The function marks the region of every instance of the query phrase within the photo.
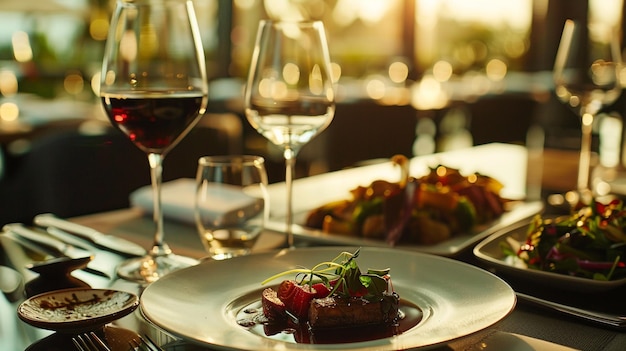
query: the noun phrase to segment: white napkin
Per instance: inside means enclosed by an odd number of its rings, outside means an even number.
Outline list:
[[[195,217],[194,213],[195,201],[196,183],[195,179],[182,178],[171,181],[162,184],[162,211],[165,219],[172,220],[189,224],[195,224]],[[202,207],[203,216],[205,216],[221,222],[230,220],[239,210],[252,211],[258,211],[260,199],[246,195],[239,190],[232,189],[224,186],[221,186],[210,189],[212,200]],[[146,186],[133,191],[130,195],[130,206],[142,208],[146,214],[153,214],[153,196],[151,186]]]

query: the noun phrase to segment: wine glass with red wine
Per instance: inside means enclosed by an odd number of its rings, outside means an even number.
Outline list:
[[[164,240],[163,219],[161,204],[162,161],[166,155],[193,127],[205,112],[208,100],[208,85],[203,50],[192,0],[118,0],[112,18],[103,61],[100,89],[101,100],[111,123],[128,137],[137,147],[147,154],[150,167],[154,201],[153,216],[156,227],[153,246],[146,257],[135,258],[124,262],[118,267],[117,273],[122,278],[138,282],[149,283],[174,270],[194,264],[196,260],[173,254]]]
[[[582,22],[567,20],[564,26],[555,61],[553,75],[556,96],[573,110],[581,119],[581,147],[578,171],[577,189],[566,194],[567,201],[574,205],[579,202],[589,203],[593,195],[590,189],[589,179],[593,122],[595,117],[601,110],[617,100],[622,90],[619,71],[622,65],[619,36],[615,28],[609,25],[600,24],[593,26],[589,26]]]

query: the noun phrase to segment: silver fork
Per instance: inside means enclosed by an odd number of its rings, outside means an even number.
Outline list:
[[[148,335],[144,335],[145,337],[146,338],[139,336],[139,341],[135,340],[128,341],[131,347],[131,350],[136,351],[164,351],[164,349],[157,345]]]
[[[72,338],[72,341],[79,351],[111,351],[109,347],[98,337],[98,335],[93,332],[88,332],[90,333],[85,333]]]

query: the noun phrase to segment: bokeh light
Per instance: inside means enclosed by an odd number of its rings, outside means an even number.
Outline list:
[[[284,67],[283,68],[282,76],[286,83],[292,85],[296,85],[298,82],[300,78],[300,71],[299,67],[295,64],[291,63],[286,63]]]
[[[18,31],[12,34],[12,39],[13,53],[16,61],[21,62],[27,62],[33,60],[33,52],[31,47],[28,33],[22,31]]]
[[[0,119],[3,121],[9,122],[17,120],[19,116],[19,109],[18,105],[12,102],[7,102],[0,104]]]
[[[92,77],[90,81],[91,88],[95,96],[100,96],[100,83],[101,73],[102,72],[98,71]]]
[[[504,79],[507,73],[507,67],[506,63],[501,60],[497,59],[492,59],[487,63],[486,68],[486,74],[488,78],[494,81],[500,81]]]
[[[437,61],[433,66],[433,76],[436,80],[440,82],[444,82],[450,80],[451,77],[453,73],[453,68],[452,66],[449,62],[441,60],[443,61]]]
[[[64,80],[63,84],[65,91],[72,95],[76,95],[80,94],[83,90],[84,86],[84,80],[81,74],[76,72],[71,73],[67,74]]]
[[[2,70],[0,73],[0,94],[6,97],[10,97],[15,95],[18,91],[18,81],[16,76],[14,72],[9,70]]]
[[[382,99],[385,95],[386,87],[381,77],[376,76],[372,76],[367,79],[365,85],[365,89],[368,96],[372,99],[377,100]]]
[[[390,64],[388,71],[389,77],[393,83],[403,83],[408,78],[409,68],[404,62],[397,61]]]
[[[333,83],[337,83],[341,77],[342,73],[342,71],[341,67],[338,63],[332,62],[331,65],[331,78],[333,82]]]
[[[446,91],[442,87],[441,83],[435,79],[432,75],[426,75],[421,81],[413,86],[411,90],[411,105],[419,110],[440,109],[445,107],[449,102],[449,97]]]

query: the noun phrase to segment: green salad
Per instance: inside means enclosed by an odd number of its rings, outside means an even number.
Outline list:
[[[524,262],[528,268],[586,278],[605,281],[626,278],[626,209],[623,201],[616,199],[608,203],[604,203],[594,200],[591,205],[582,206],[576,209],[569,215],[556,218],[544,218],[540,215],[535,216],[529,226],[525,242],[520,243],[519,248],[514,248],[503,242],[501,246],[505,254],[513,257]]]

